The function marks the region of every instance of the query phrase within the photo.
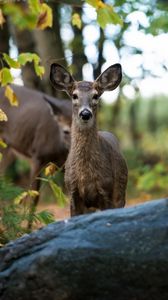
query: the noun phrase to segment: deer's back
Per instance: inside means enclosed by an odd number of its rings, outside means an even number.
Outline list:
[[[106,158],[106,164],[109,163],[111,164],[111,169],[112,167],[114,175],[113,173],[114,178],[123,177],[127,182],[127,176],[128,172],[126,162],[121,152],[119,143],[115,135],[110,132],[103,131],[99,131],[100,143],[102,148],[102,152],[103,152]]]
[[[20,153],[28,157],[37,156],[41,159],[48,160],[48,157],[50,157],[49,161],[60,153],[60,148],[62,141],[62,134],[59,126],[56,120],[51,108],[47,102],[43,98],[44,94],[30,89],[28,88],[12,85],[12,87],[18,97],[19,103],[18,107],[11,106],[8,101],[5,97],[3,88],[0,89],[0,107],[4,110],[8,117],[8,122],[1,122],[0,127],[0,131],[1,137],[5,140],[8,145]],[[63,160],[64,163],[67,153]]]

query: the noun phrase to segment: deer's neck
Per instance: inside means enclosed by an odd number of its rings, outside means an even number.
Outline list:
[[[89,128],[81,128],[77,126],[76,126],[75,122],[72,122],[71,139],[71,151],[72,151],[77,154],[75,155],[80,155],[80,157],[82,160],[83,154],[86,159],[87,154],[91,153],[91,151],[93,151],[97,152],[98,148],[98,143],[99,143],[97,127],[96,120],[95,123]]]

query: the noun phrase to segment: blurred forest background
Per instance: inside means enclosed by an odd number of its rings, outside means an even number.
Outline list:
[[[6,19],[0,30],[0,53],[6,53],[16,60],[18,54],[24,52],[30,52],[38,54],[46,71],[41,80],[34,71],[33,63],[29,62],[21,69],[11,69],[14,79],[14,83],[24,85],[58,97],[66,98],[66,94],[56,94],[49,81],[49,70],[51,62],[57,62],[69,68],[77,80],[92,80],[98,76],[102,70],[114,63],[121,62],[123,69],[123,79],[119,89],[115,92],[105,93],[102,98],[99,114],[99,128],[112,131],[117,135],[128,164],[129,176],[127,195],[128,204],[133,204],[144,201],[168,196],[168,146],[167,142],[168,136],[168,52],[168,0],[144,0],[136,1],[132,0],[82,1],[69,0],[61,1],[43,1],[52,9],[53,19],[53,25],[42,30],[26,28],[23,17],[21,21],[18,14],[25,11],[27,6],[27,1],[0,1],[1,6],[6,5],[4,13]],[[26,177],[28,166],[24,161],[18,159],[14,169],[10,169],[7,174],[14,182],[16,178]],[[98,15],[98,8],[104,8],[103,4],[113,6],[114,13],[111,20],[107,12]],[[5,64],[2,56],[0,68]],[[19,12],[14,6],[19,7]]]

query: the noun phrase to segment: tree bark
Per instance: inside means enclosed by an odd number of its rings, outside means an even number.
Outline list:
[[[34,30],[33,35],[34,33],[34,38],[36,43],[36,47],[46,71],[43,77],[43,86],[46,93],[55,96],[63,98],[65,98],[65,93],[61,93],[61,94],[54,89],[53,89],[49,79],[50,69],[50,67],[51,63],[56,62],[61,64],[65,66],[66,68],[66,61],[64,58],[64,51],[61,37],[60,33],[59,14],[59,8],[57,4],[51,3],[50,2],[51,9],[52,7],[53,17],[53,28],[48,28],[44,30]]]
[[[72,42],[71,41],[71,46],[73,54],[72,59],[73,70],[73,74],[76,80],[82,80],[83,76],[82,69],[84,64],[87,63],[87,59],[84,53],[84,46],[83,42],[82,29],[80,29],[75,26],[73,28],[74,34],[74,38]],[[80,18],[82,18],[82,8],[78,7],[74,7],[73,10],[73,14],[76,13],[80,15]]]
[[[37,53],[36,48],[35,40],[34,39],[33,32],[29,30],[25,29],[26,30],[20,30],[16,27],[11,25],[11,33],[18,49],[19,53],[29,52],[33,53]],[[26,86],[30,88],[36,89],[41,91],[45,91],[44,90],[41,79],[36,75],[34,68],[34,64],[32,63],[27,63],[22,69],[22,75],[23,81]]]
[[[138,98],[131,103],[129,112],[130,124],[130,131],[132,142],[134,148],[138,148],[140,143],[141,138],[141,134],[138,128],[138,116],[140,103],[140,99]]]
[[[2,53],[6,53],[9,54],[9,40],[10,36],[8,26],[7,19],[3,26],[3,28],[0,28],[0,69],[2,69],[2,68],[7,66],[7,63],[4,61]]]
[[[45,228],[10,243],[0,251],[0,299],[3,300],[44,300],[109,300],[113,299],[118,300],[168,300],[168,199],[164,200],[152,201],[144,204],[129,208],[109,210],[92,214],[72,218],[68,220],[52,224]]]

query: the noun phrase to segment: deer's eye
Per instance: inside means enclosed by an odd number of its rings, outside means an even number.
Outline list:
[[[74,100],[78,99],[78,95],[77,94],[73,94],[72,97]]]
[[[94,100],[98,100],[99,96],[98,98],[98,94],[94,94],[92,98]]]

